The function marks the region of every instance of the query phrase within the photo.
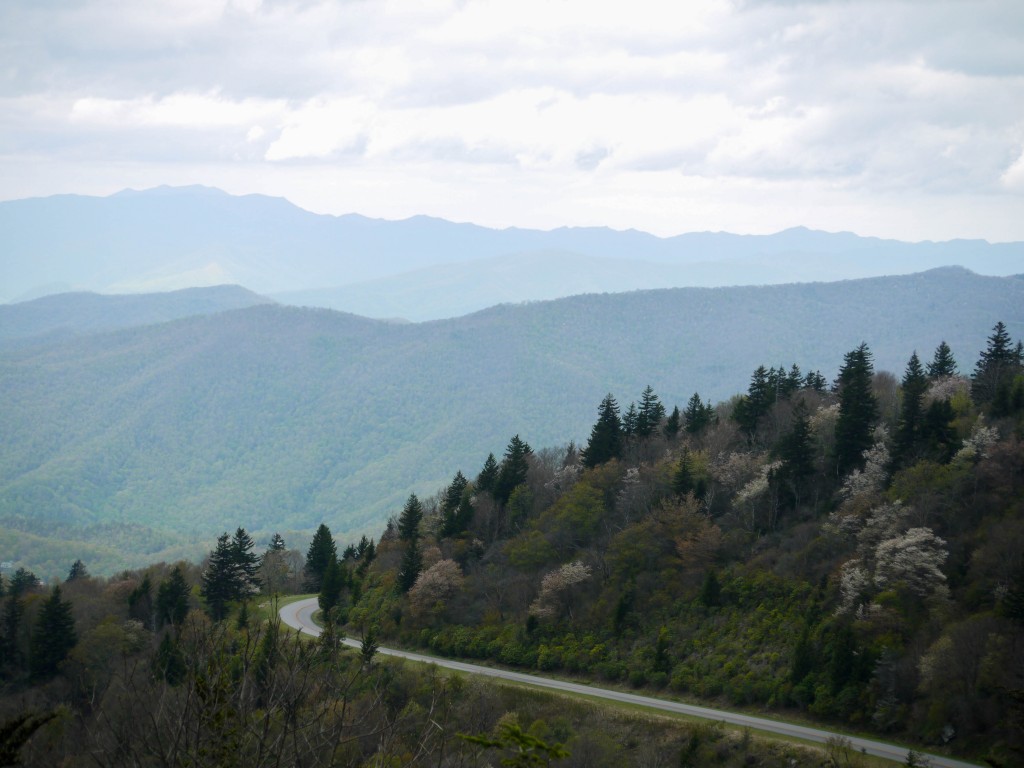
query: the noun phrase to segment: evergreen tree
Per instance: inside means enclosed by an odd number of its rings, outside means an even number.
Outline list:
[[[689,460],[689,452],[684,449],[681,456],[672,480],[672,486],[673,492],[680,496],[684,496],[693,491],[695,486]]]
[[[200,593],[206,602],[212,618],[218,622],[226,616],[228,604],[240,595],[242,582],[235,559],[229,535],[225,532],[218,539],[216,547],[210,555],[207,567],[203,574]]]
[[[715,607],[721,605],[721,586],[714,568],[712,568],[707,573],[698,598],[699,602],[706,607]]]
[[[1014,347],[1004,324],[1000,321],[994,326],[992,335],[988,339],[987,349],[982,351],[975,367],[972,384],[972,396],[977,403],[988,403],[996,400],[1003,389],[1003,396],[1008,394],[1012,380],[1020,370],[1022,362],[1020,346]]]
[[[275,532],[272,537],[267,551],[278,552],[282,552],[286,549],[286,545],[284,539],[279,533]]]
[[[670,441],[674,441],[677,437],[682,425],[681,414],[677,405],[673,409],[668,417],[663,431],[666,438]]]
[[[413,586],[423,567],[421,550],[420,550],[418,538],[414,538],[408,541],[400,566],[397,577],[397,586],[402,593],[407,593]]]
[[[176,686],[183,682],[187,673],[187,664],[178,642],[170,633],[164,634],[153,661],[154,671],[158,677],[162,679],[170,686]]]
[[[423,515],[422,506],[417,497],[413,492],[409,497],[400,516],[398,523],[398,528],[400,539],[404,541],[409,541],[419,537],[419,528]]]
[[[637,416],[636,429],[637,436],[642,439],[649,437],[656,431],[665,416],[665,408],[649,384],[642,392],[640,405]]]
[[[260,563],[260,556],[253,551],[255,545],[253,540],[242,527],[238,527],[232,539],[231,548],[232,557],[239,577],[237,600],[258,592],[260,587],[260,580],[258,574]]]
[[[84,579],[89,577],[86,567],[81,559],[77,559],[71,566],[66,582],[70,582],[79,579]]]
[[[873,445],[873,429],[878,417],[878,405],[872,389],[873,364],[871,354],[866,344],[862,343],[858,348],[846,354],[837,379],[840,403],[839,413],[835,429],[835,455],[838,475],[842,476],[854,469],[862,469],[864,464],[863,453]]]
[[[154,611],[152,592],[152,580],[147,572],[139,584],[128,596],[128,616],[140,622],[148,629],[153,629]]]
[[[694,393],[691,397],[684,412],[685,424],[685,429],[691,434],[698,435],[714,420],[714,410],[710,403],[703,403],[698,393]]]
[[[827,381],[820,371],[815,370],[810,372],[805,376],[803,386],[806,389],[821,393],[825,393],[827,386]]]
[[[186,581],[180,564],[173,568],[168,578],[160,584],[158,588],[156,602],[156,628],[159,629],[168,624],[179,627],[183,624],[188,612],[191,589]]]
[[[894,468],[906,465],[914,457],[916,448],[920,440],[924,421],[923,400],[929,384],[928,379],[915,351],[908,362],[902,382],[902,398],[899,421],[896,433],[892,463]]]
[[[518,434],[512,437],[506,449],[495,486],[494,498],[504,505],[516,487],[525,481],[529,468],[529,458],[532,454],[532,450],[526,442],[521,440]]]
[[[30,677],[39,680],[49,678],[56,674],[59,666],[77,642],[77,638],[70,603],[62,600],[60,587],[55,585],[49,598],[43,603],[32,635],[29,656]]]
[[[778,453],[782,463],[776,475],[789,490],[794,505],[800,505],[800,492],[804,481],[815,473],[814,458],[814,444],[808,411],[805,403],[801,398],[794,408],[791,429],[780,441]]]
[[[932,362],[928,364],[927,371],[928,378],[933,380],[942,377],[957,375],[958,371],[957,365],[950,348],[944,339],[937,348],[934,353]]]
[[[12,576],[8,589],[8,593],[13,596],[19,597],[38,588],[40,584],[38,577],[32,572],[23,567],[19,567]]]
[[[3,614],[0,618],[0,678],[6,670],[17,670],[22,668],[23,660],[22,651],[18,643],[18,637],[25,606],[19,596],[11,593],[5,602]]]
[[[445,492],[442,513],[442,521],[439,533],[441,537],[453,537],[465,531],[470,525],[474,512],[470,499],[470,488],[467,478],[459,471]]]
[[[755,370],[748,388],[748,393],[737,401],[732,416],[748,439],[752,441],[755,437],[760,420],[768,411],[777,398],[777,388],[772,382],[772,378],[778,379],[777,375],[771,376],[766,368],[762,365]]]
[[[340,604],[342,590],[345,584],[345,578],[344,567],[336,560],[332,560],[325,571],[320,592],[318,596],[318,602],[320,609],[325,616],[334,608]]]
[[[497,482],[499,470],[498,464],[493,453],[489,453],[481,471],[478,475],[475,486],[481,491],[489,493],[493,495]]]
[[[590,437],[582,456],[582,462],[585,467],[591,468],[595,467],[621,455],[622,445],[622,427],[620,422],[618,405],[611,393],[608,393],[599,405],[598,414],[598,419],[591,431]]]
[[[323,576],[330,562],[336,559],[337,555],[336,546],[329,529],[325,524],[321,523],[314,535],[307,552],[304,569],[305,577],[304,588],[309,592],[320,592]]]
[[[622,418],[622,428],[623,436],[627,439],[631,439],[636,435],[639,415],[636,406],[635,402],[631,402],[629,407]]]

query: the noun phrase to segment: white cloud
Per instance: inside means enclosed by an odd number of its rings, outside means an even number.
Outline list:
[[[610,223],[671,233],[707,221],[737,232],[800,224],[925,239],[950,234],[1024,237],[1024,223],[1003,222],[998,212],[1020,205],[1024,90],[1023,6],[1014,0],[979,0],[975,3],[860,0],[832,3],[635,0],[627,5],[599,0],[355,0],[170,0],[152,5],[90,0],[64,6],[14,0],[0,5],[0,173],[0,198],[48,191],[101,191],[81,182],[112,159],[126,186],[166,183],[182,177],[201,183],[289,195],[320,211],[346,204],[374,215],[396,216],[422,212],[481,222],[538,225]],[[14,172],[30,155],[43,178]],[[360,194],[339,193],[340,178],[359,182]]]

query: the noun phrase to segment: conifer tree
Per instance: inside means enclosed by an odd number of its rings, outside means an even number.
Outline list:
[[[598,419],[591,430],[591,434],[582,456],[582,462],[585,467],[591,468],[595,467],[621,455],[623,437],[617,402],[610,392],[605,397],[599,406],[598,413]]]
[[[260,581],[258,574],[260,563],[260,556],[253,551],[255,545],[253,540],[243,528],[239,527],[232,538],[231,551],[238,575],[238,592],[236,599],[243,598],[259,591]]]
[[[790,492],[794,505],[800,505],[800,492],[804,481],[814,474],[814,443],[807,406],[801,398],[794,408],[792,425],[790,430],[780,441],[778,453],[782,463],[777,472],[777,477],[783,481]]]
[[[685,419],[685,429],[691,434],[698,435],[711,423],[714,417],[714,410],[710,403],[703,403],[698,393],[694,393],[689,400],[683,415]]]
[[[168,578],[160,584],[158,588],[156,602],[156,628],[159,629],[168,624],[179,627],[183,624],[188,612],[191,589],[186,581],[180,563],[173,568]]]
[[[489,493],[493,495],[497,481],[499,470],[498,464],[493,453],[489,453],[486,459],[482,469],[477,478],[475,486],[481,491]]]
[[[518,434],[512,437],[507,447],[503,458],[495,485],[494,498],[503,504],[507,502],[513,490],[521,483],[525,482],[529,467],[529,458],[532,454],[532,450],[528,444],[520,438]]]
[[[651,386],[649,385],[642,391],[640,406],[637,413],[636,434],[641,439],[649,437],[659,426],[665,415],[665,408]]]
[[[414,538],[408,541],[397,576],[397,584],[400,591],[405,594],[413,587],[423,567],[421,550],[420,550],[418,538]]]
[[[322,612],[326,615],[340,603],[342,589],[345,585],[344,568],[335,558],[328,566],[324,574],[322,585],[318,598],[318,604]]]
[[[218,539],[217,544],[209,559],[206,569],[203,574],[200,593],[206,602],[211,616],[215,621],[220,621],[226,616],[228,603],[237,598],[241,590],[241,580],[236,563],[229,535],[225,532]]]
[[[670,441],[674,441],[677,437],[682,425],[681,414],[677,405],[673,409],[668,417],[663,431],[666,438]]]
[[[871,354],[866,344],[862,343],[858,348],[847,353],[838,376],[840,407],[835,429],[835,452],[837,472],[840,477],[855,468],[862,469],[864,464],[863,453],[873,445],[873,429],[878,417],[878,404],[872,389],[873,364]]]
[[[305,577],[304,588],[309,592],[320,592],[323,576],[330,562],[337,558],[337,549],[329,529],[325,524],[321,523],[314,535],[307,552],[304,569]]]
[[[59,666],[77,642],[77,638],[70,603],[62,600],[60,587],[55,585],[49,598],[43,603],[32,635],[29,656],[30,677],[39,680],[49,678],[56,674]]]
[[[6,671],[21,669],[23,662],[23,655],[18,643],[18,637],[25,606],[19,595],[11,593],[5,602],[3,614],[0,618],[0,678]]]
[[[758,426],[761,419],[768,411],[772,404],[776,399],[777,388],[771,382],[772,377],[762,364],[753,373],[747,394],[738,400],[734,409],[732,417],[749,440],[753,440],[756,435]],[[779,378],[773,368],[774,379]]]
[[[816,370],[807,373],[804,379],[803,388],[815,391],[821,393],[825,392],[827,385],[827,381],[820,371]]]
[[[992,335],[988,338],[987,348],[981,352],[975,367],[972,384],[972,396],[977,403],[988,403],[995,400],[1003,389],[1007,395],[1014,376],[1020,372],[1022,362],[1020,345],[1014,346],[1004,324],[1000,321],[994,326]]]
[[[422,506],[415,493],[411,493],[408,499],[399,518],[398,525],[398,530],[401,541],[410,541],[419,537],[419,528],[423,515]]]
[[[152,581],[148,572],[137,587],[128,596],[128,613],[129,617],[141,622],[148,629],[153,629],[153,608]]]
[[[923,406],[924,396],[928,388],[928,379],[915,351],[908,362],[902,382],[902,398],[899,421],[896,435],[892,462],[894,467],[904,466],[912,459],[917,445],[920,439],[924,420],[924,410]]]
[[[284,539],[279,533],[275,532],[272,537],[267,551],[277,552],[281,552],[286,549],[286,545]]]
[[[86,567],[81,559],[77,559],[71,566],[66,582],[70,582],[79,579],[84,579],[89,577]]]
[[[958,371],[957,365],[950,348],[944,339],[936,349],[934,353],[932,362],[928,364],[927,371],[928,378],[933,380],[942,377],[957,375]]]
[[[693,491],[695,487],[689,461],[689,452],[684,450],[681,456],[672,480],[672,488],[675,493],[680,496],[684,496]]]

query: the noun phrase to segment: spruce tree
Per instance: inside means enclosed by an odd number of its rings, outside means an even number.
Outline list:
[[[684,450],[681,456],[672,480],[672,491],[679,496],[685,496],[694,491],[695,486],[693,476],[690,467],[689,456],[689,452]]]
[[[86,567],[81,559],[77,559],[71,566],[66,582],[70,582],[79,579],[84,579],[89,577]]]
[[[272,537],[267,551],[279,552],[283,551],[287,548],[284,539],[279,533],[275,532]]]
[[[503,504],[507,502],[513,490],[521,483],[525,482],[529,468],[529,458],[532,454],[532,450],[528,444],[520,438],[518,434],[512,437],[507,447],[503,458],[495,485],[494,498]]]
[[[682,421],[680,412],[678,406],[674,406],[672,411],[667,418],[663,432],[665,436],[670,442],[676,439],[681,428]]]
[[[845,475],[855,468],[862,469],[864,464],[863,453],[873,444],[873,430],[878,417],[878,405],[872,389],[873,366],[871,352],[863,342],[858,348],[847,353],[839,373],[838,382],[840,405],[835,431],[835,453],[838,476]]]
[[[158,586],[155,610],[156,616],[156,628],[159,629],[168,624],[179,627],[183,624],[188,612],[191,589],[186,581],[180,564],[173,568],[168,578]]]
[[[261,558],[253,550],[255,545],[253,540],[243,528],[239,527],[232,538],[231,547],[232,556],[237,572],[239,581],[237,599],[243,598],[259,591],[260,581],[258,574]]]
[[[304,568],[305,578],[304,587],[307,592],[320,592],[323,576],[330,562],[337,558],[337,549],[329,529],[325,524],[321,523],[314,535],[308,549]]]
[[[0,678],[8,671],[15,671],[21,669],[24,661],[22,651],[19,645],[18,640],[22,617],[24,616],[25,605],[18,595],[12,593],[7,598],[4,605],[3,615],[0,619]]]
[[[694,393],[689,400],[684,412],[685,426],[686,430],[691,434],[698,435],[712,422],[714,415],[714,410],[710,404],[704,404],[701,399],[698,393]]]
[[[29,665],[31,678],[38,680],[46,679],[55,675],[59,666],[77,642],[77,638],[70,603],[62,600],[60,587],[55,585],[49,598],[43,603],[32,635],[29,654]]]
[[[489,453],[486,459],[482,469],[478,476],[475,484],[478,490],[489,493],[493,495],[497,481],[499,470],[498,464],[493,453]]]
[[[982,351],[975,367],[972,384],[972,396],[977,403],[988,403],[996,400],[1002,390],[1008,393],[1013,377],[1019,372],[1022,364],[1020,346],[1014,347],[1004,324],[1000,320],[993,329],[993,334],[989,336],[986,349]]]
[[[652,435],[659,426],[665,415],[665,408],[651,386],[649,385],[642,391],[640,406],[637,414],[636,433],[639,438],[643,439]]]
[[[582,462],[585,467],[591,468],[595,467],[621,455],[623,437],[617,402],[610,392],[605,397],[599,406],[598,413],[598,419],[591,431],[590,437],[582,455]]]
[[[336,560],[332,560],[325,571],[320,592],[318,596],[318,605],[325,616],[340,603],[342,590],[345,584],[344,567]]]
[[[892,462],[894,467],[906,466],[914,457],[916,448],[920,440],[924,421],[924,413],[923,400],[929,384],[928,379],[915,351],[908,362],[902,382],[900,417],[896,433]]]
[[[932,362],[928,364],[927,371],[928,378],[933,380],[942,377],[957,375],[958,371],[957,365],[950,348],[944,339],[936,349],[934,353]]]
[[[629,407],[622,418],[622,431],[623,435],[627,440],[636,436],[639,416],[635,402],[631,402]]]
[[[801,398],[794,407],[792,424],[789,432],[780,440],[778,454],[782,463],[777,473],[777,477],[784,482],[791,495],[794,506],[800,504],[800,494],[804,481],[815,473],[814,458],[814,444],[807,406]]]
[[[399,536],[401,540],[408,541],[419,537],[419,528],[423,515],[422,506],[415,493],[409,495],[409,497],[399,518],[398,525]]]
[[[420,550],[418,538],[414,538],[408,541],[400,566],[397,577],[397,586],[402,593],[407,593],[414,585],[423,567],[421,550]]]
[[[238,572],[229,535],[225,532],[218,539],[215,549],[211,552],[207,566],[203,574],[200,593],[206,603],[211,616],[216,622],[226,617],[228,604],[238,596],[241,590],[241,579]]]

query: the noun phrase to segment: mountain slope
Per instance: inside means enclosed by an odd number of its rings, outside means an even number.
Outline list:
[[[909,244],[842,233],[832,234],[796,228],[765,237],[696,232],[663,239],[638,231],[615,231],[603,228],[563,228],[547,231],[516,229],[497,230],[417,216],[403,221],[379,221],[356,215],[331,216],[311,214],[284,200],[256,195],[237,197],[206,187],[161,188],[141,192],[127,191],[105,198],[68,195],[0,203],[0,302],[18,301],[60,291],[146,292],[237,282],[263,295],[337,287],[403,275],[403,279],[442,284],[442,303],[472,299],[468,306],[480,308],[508,299],[508,295],[488,289],[486,267],[478,278],[444,286],[450,266],[501,258],[520,262],[514,277],[515,296],[530,300],[585,292],[664,287],[664,278],[624,280],[619,269],[595,283],[593,278],[608,271],[603,259],[635,262],[635,276],[645,276],[644,262],[673,266],[679,275],[674,285],[724,285],[836,279],[914,272],[938,266],[964,265],[980,273],[1002,275],[1017,271],[1024,260],[1024,243],[990,244],[980,240]],[[540,280],[529,266],[545,253],[586,257],[571,280]],[[416,317],[439,317],[417,306],[435,297],[406,294]],[[364,311],[370,308],[325,298],[335,308]],[[438,270],[436,274],[407,275],[424,269]],[[389,316],[390,309],[364,313]]]
[[[499,454],[514,432],[537,448],[587,437],[599,400],[610,390],[625,404],[650,383],[670,408],[695,392],[716,400],[745,389],[754,366],[797,363],[833,376],[843,353],[866,340],[879,368],[900,372],[914,348],[926,359],[942,338],[950,344],[964,371],[970,369],[993,324],[1001,318],[1016,339],[1024,328],[1024,282],[947,269],[912,276],[819,284],[723,289],[680,289],[586,296],[489,310],[451,321],[396,325],[333,312],[267,305],[79,338],[72,343],[14,350],[0,361],[0,420],[5,426],[0,452],[0,528],[102,543],[113,526],[138,526],[124,532],[126,560],[133,562],[189,547],[208,548],[212,535],[240,524],[262,536],[276,529],[307,533],[323,519],[339,534],[374,531],[411,490],[430,493],[459,469],[474,475],[488,450]],[[17,552],[0,551],[0,559],[31,562]]]

